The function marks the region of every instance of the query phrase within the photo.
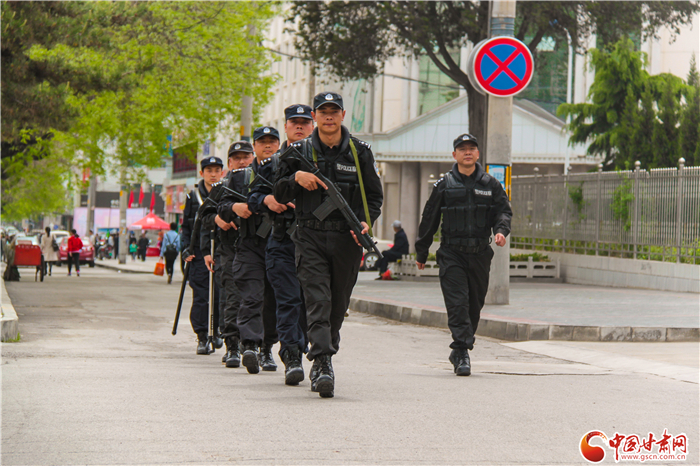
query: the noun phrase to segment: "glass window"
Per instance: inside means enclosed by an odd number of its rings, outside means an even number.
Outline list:
[[[418,112],[419,116],[459,96],[459,85],[439,70],[439,69],[427,55],[422,55],[419,59],[419,81]],[[458,49],[451,54],[456,63],[459,63],[460,58]]]

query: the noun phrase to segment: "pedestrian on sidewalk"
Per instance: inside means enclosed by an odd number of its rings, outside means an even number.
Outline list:
[[[52,264],[58,260],[58,246],[54,238],[52,237],[50,228],[46,227],[45,231],[46,233],[43,237],[41,243],[41,247],[44,258],[45,268],[44,273],[50,276],[52,272]]]
[[[377,261],[377,265],[379,273],[377,280],[381,280],[388,268],[388,264],[391,262],[395,262],[405,255],[409,253],[409,243],[405,232],[400,221],[397,220],[393,222],[393,228],[395,232],[393,246],[388,250],[382,251],[383,258]]]
[[[449,359],[457,376],[467,376],[471,374],[471,366],[468,351],[473,349],[475,335],[488,288],[490,266],[494,253],[489,244],[492,231],[496,246],[503,247],[506,243],[506,237],[510,232],[512,213],[509,200],[500,182],[484,171],[478,162],[479,152],[477,139],[469,134],[462,134],[453,141],[453,157],[456,161],[451,170],[436,182],[424,209],[415,246],[417,268],[423,271],[434,236],[442,222],[440,247],[437,252],[437,260],[440,270],[440,282],[448,317],[448,325],[452,334],[451,352]]]
[[[138,249],[136,242],[134,241],[135,242],[130,242],[129,247],[129,254],[130,254],[132,258],[132,262],[136,260],[136,257]]]
[[[362,249],[344,216],[336,208],[322,222],[314,214],[326,198],[325,191],[328,187],[316,176],[301,169],[298,161],[281,157],[278,175],[273,192],[276,201],[283,204],[294,201],[298,224],[292,238],[294,242],[298,277],[302,287],[307,308],[308,336],[311,347],[307,356],[313,363],[310,373],[311,389],[324,398],[334,396],[335,379],[331,358],[339,351],[340,331],[358,275],[362,254]],[[363,227],[362,234],[371,231],[371,226],[380,214],[383,201],[382,188],[372,151],[367,143],[351,136],[347,128],[342,125],[345,114],[342,96],[332,92],[324,92],[313,97],[313,115],[316,126],[311,136],[292,144],[309,162],[315,163],[324,176],[336,183],[341,194]]]
[[[160,251],[160,257],[165,259],[165,267],[168,278],[168,284],[171,284],[174,268],[174,264],[180,249],[180,237],[177,231],[177,224],[173,221],[170,225],[170,230],[164,235]]]
[[[147,250],[149,245],[149,241],[147,237],[146,236],[146,232],[142,232],[141,236],[138,241],[138,245],[137,254],[140,259],[145,262]]]
[[[67,247],[67,256],[68,276],[71,276],[71,267],[74,263],[77,276],[80,276],[80,252],[83,246],[82,240],[79,237],[75,229],[72,228],[70,237],[68,238]]]

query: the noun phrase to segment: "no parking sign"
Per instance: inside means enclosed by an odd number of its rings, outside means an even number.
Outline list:
[[[501,36],[482,41],[475,46],[468,60],[467,71],[471,84],[481,93],[501,97],[513,96],[524,90],[532,79],[534,68],[534,63],[532,55],[526,45],[513,37]]]

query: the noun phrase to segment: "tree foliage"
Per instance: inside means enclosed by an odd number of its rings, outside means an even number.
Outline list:
[[[595,69],[595,79],[589,94],[590,103],[562,104],[558,109],[559,116],[571,118],[568,127],[572,134],[570,141],[572,145],[578,143],[588,144],[588,154],[603,156],[606,169],[630,169],[638,159],[647,168],[676,166],[681,153],[681,141],[685,141],[691,154],[699,143],[697,138],[689,140],[698,130],[697,121],[693,115],[695,87],[688,85],[679,77],[667,73],[651,76],[644,70],[645,55],[641,52],[636,52],[630,39],[624,38],[619,41],[607,51],[591,49],[592,65]]]
[[[290,10],[289,19],[296,23],[296,45],[303,57],[339,79],[370,79],[381,73],[384,63],[391,57],[399,55],[409,56],[428,55],[439,69],[468,91],[470,131],[484,142],[485,99],[471,85],[465,72],[452,57],[452,52],[469,41],[475,44],[487,37],[489,2],[455,1],[422,2],[400,1],[313,2],[296,1]],[[597,33],[604,43],[611,43],[628,34],[641,32],[643,37],[654,36],[662,25],[677,33],[681,24],[691,24],[694,13],[700,8],[696,3],[687,1],[597,2],[583,1],[517,2],[515,35],[534,51],[544,37],[552,36],[565,41],[568,33],[576,50],[582,51],[591,33]]]
[[[17,121],[17,126],[45,140],[46,131],[51,133],[49,149],[41,154],[66,162],[55,167],[91,168],[97,175],[109,171],[122,173],[122,182],[138,178],[143,167],[155,167],[161,165],[167,136],[172,135],[177,144],[196,142],[213,136],[217,132],[233,134],[232,124],[239,119],[242,95],[252,95],[259,107],[266,105],[273,78],[261,76],[271,61],[268,51],[261,46],[263,31],[277,8],[273,3],[237,2],[74,2],[80,6],[69,12],[67,23],[83,25],[68,29],[68,34],[60,40],[25,41],[17,56],[29,66],[62,71],[54,81],[35,79],[38,83],[29,93],[44,89],[55,94],[57,106],[51,117],[41,122],[29,117]],[[24,157],[26,169],[31,169],[26,153],[15,150],[15,158]],[[9,176],[5,185],[13,186],[22,179]],[[56,115],[66,114],[65,121],[56,121]],[[94,40],[80,40],[85,34]],[[73,87],[74,80],[84,85]]]

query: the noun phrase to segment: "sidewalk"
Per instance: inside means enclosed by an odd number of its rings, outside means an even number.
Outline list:
[[[147,257],[145,262],[138,259],[134,262],[129,255],[125,264],[119,264],[119,261],[115,259],[95,260],[95,266],[115,270],[124,273],[133,273],[154,274],[155,266],[159,259],[158,257]],[[182,280],[182,273],[180,270],[179,255],[175,262],[174,269],[173,280]]]
[[[576,285],[564,283],[541,283],[533,282],[510,282],[510,305],[486,305],[482,312],[477,334],[512,341],[537,340],[593,341],[700,341],[700,294],[647,290]],[[350,309],[404,322],[447,328],[447,317],[439,282],[393,281],[375,281],[376,272],[361,273],[351,299]]]

